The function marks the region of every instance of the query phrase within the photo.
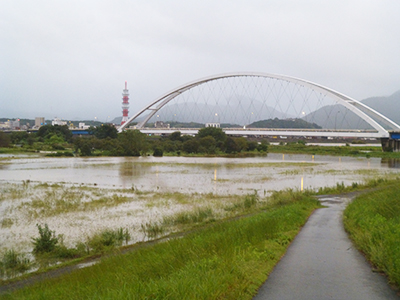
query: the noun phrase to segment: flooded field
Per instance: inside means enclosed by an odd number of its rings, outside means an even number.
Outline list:
[[[29,252],[32,248],[31,238],[37,235],[36,224],[48,224],[50,229],[62,234],[65,245],[72,246],[102,230],[121,228],[129,230],[133,243],[151,238],[145,229],[154,225],[168,222],[186,212],[201,212],[213,218],[225,217],[234,213],[231,208],[243,200],[243,195],[258,193],[261,200],[273,190],[290,189],[316,189],[327,186],[333,186],[342,182],[346,185],[381,176],[396,176],[400,170],[398,162],[372,158],[361,158],[297,155],[270,154],[265,157],[237,158],[135,157],[65,158],[23,157],[0,156],[0,253],[12,248],[21,252]]]

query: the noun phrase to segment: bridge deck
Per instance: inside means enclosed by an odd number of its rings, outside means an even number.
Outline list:
[[[244,136],[282,136],[327,137],[362,138],[383,138],[382,134],[376,131],[354,130],[336,130],[314,129],[280,129],[258,128],[223,128],[224,132],[229,135]],[[142,128],[140,131],[147,134],[170,134],[175,131],[180,131],[182,134],[195,135],[200,128]]]

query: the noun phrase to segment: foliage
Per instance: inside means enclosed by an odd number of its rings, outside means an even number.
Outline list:
[[[221,128],[211,127],[204,127],[206,128],[202,128],[198,131],[197,138],[199,138],[200,139],[204,137],[209,136],[213,137],[216,140],[214,141],[219,141],[224,142],[227,137],[225,133]]]
[[[262,152],[267,152],[268,150],[268,145],[269,145],[268,141],[263,141],[257,145],[257,151]]]
[[[39,237],[37,238],[32,238],[32,242],[34,246],[33,253],[37,254],[44,253],[48,253],[54,251],[58,243],[58,239],[55,235],[55,231],[51,231],[46,223],[43,228],[40,224],[35,225],[37,226],[39,233]]]
[[[180,131],[176,131],[174,132],[168,136],[168,139],[172,141],[182,140],[181,139],[181,133]]]
[[[400,249],[399,245],[400,229],[400,189],[399,180],[396,183],[389,187],[358,196],[353,202],[349,204],[344,213],[344,220],[345,228],[356,245],[376,267],[378,270],[384,272],[388,277],[390,281],[400,287]]]
[[[199,143],[197,139],[192,138],[184,142],[182,146],[182,150],[186,152],[187,153],[197,153],[199,149]]]
[[[155,147],[154,149],[153,156],[157,157],[161,157],[163,156],[163,152],[162,148],[158,147]]]
[[[23,255],[18,253],[13,249],[10,249],[5,251],[1,260],[0,261],[0,274],[3,275],[10,277],[23,272],[29,269],[30,265],[30,260]]]
[[[55,125],[44,125],[39,128],[39,129],[37,133],[37,136],[42,138],[45,140],[51,139],[54,136],[61,138],[61,142],[71,142],[72,140],[72,133],[69,129],[67,125],[61,125],[63,126]],[[60,139],[59,141],[56,142],[60,142]]]
[[[142,133],[138,130],[126,130],[118,135],[118,147],[114,153],[119,156],[139,156],[142,154],[146,154],[148,147],[146,139],[146,135]]]
[[[10,145],[11,140],[9,136],[5,133],[1,131],[0,132],[0,147],[9,147]]]
[[[118,132],[115,126],[111,124],[103,124],[100,126],[95,127],[91,126],[89,129],[89,133],[94,135],[96,138],[100,139],[104,139],[108,138],[115,139],[118,137]]]
[[[130,240],[130,235],[127,229],[120,228],[115,230],[110,229],[106,229],[98,233],[93,236],[88,240],[87,244],[90,249],[96,253],[100,253],[117,246],[121,246],[124,241],[127,242]]]

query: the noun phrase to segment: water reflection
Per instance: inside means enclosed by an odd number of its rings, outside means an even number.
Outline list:
[[[400,159],[388,158],[382,158],[381,161],[381,165],[386,167],[399,169],[400,167]]]
[[[152,172],[152,166],[148,164],[140,162],[137,160],[132,160],[132,158],[123,158],[126,160],[119,164],[119,177],[123,188],[127,188],[132,186],[136,186],[140,179],[144,177],[148,177]],[[158,175],[158,172],[155,173]]]

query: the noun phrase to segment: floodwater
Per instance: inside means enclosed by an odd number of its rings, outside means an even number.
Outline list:
[[[257,192],[262,199],[272,191],[289,188],[298,189],[314,189],[339,184],[350,185],[354,182],[360,183],[366,180],[383,176],[396,176],[400,171],[400,161],[371,158],[362,158],[298,155],[269,154],[264,157],[239,158],[169,157],[107,157],[75,158],[51,158],[38,156],[0,156],[0,253],[11,248],[28,253],[32,250],[31,238],[37,236],[36,224],[48,224],[49,228],[63,235],[66,246],[72,246],[102,230],[109,229],[125,228],[129,230],[133,243],[147,239],[141,229],[144,224],[154,224],[179,213],[204,208],[211,208],[216,217],[226,217],[228,212],[223,209],[238,199],[226,195],[243,195]]]
[[[342,182],[347,185],[390,172],[400,172],[400,162],[396,160],[386,160],[378,158],[363,158],[277,154],[269,154],[265,157],[240,158],[168,157],[111,157],[89,158],[23,158],[7,160],[0,164],[0,182],[20,182],[25,179],[34,182],[59,183],[78,185],[89,185],[107,188],[134,188],[143,191],[178,192],[189,193],[245,194],[255,190],[259,192],[289,188],[300,189],[303,182],[303,188],[309,188],[316,189],[320,187],[333,186]]]

